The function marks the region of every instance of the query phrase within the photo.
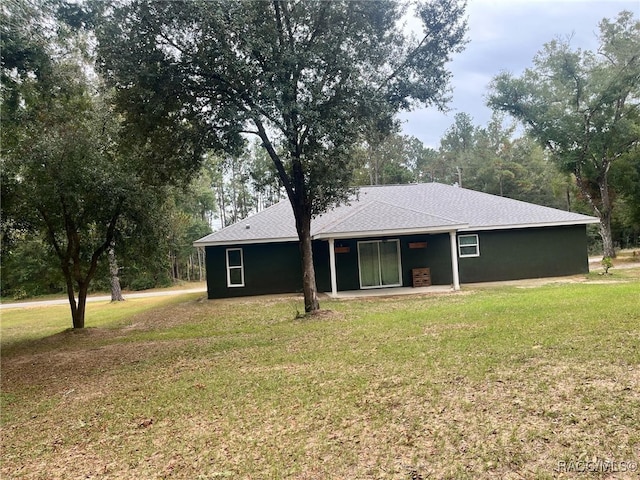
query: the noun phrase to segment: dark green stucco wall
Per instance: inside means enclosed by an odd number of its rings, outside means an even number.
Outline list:
[[[467,233],[478,233],[480,257],[459,258],[460,282],[464,283],[549,277],[588,273],[588,264],[586,226],[576,226],[472,232]]]
[[[479,235],[480,257],[459,258],[460,283],[466,283],[570,275],[588,272],[586,226],[569,226],[567,227],[537,228],[472,232]],[[302,291],[300,254],[297,242],[267,244],[239,245],[243,250],[245,279],[245,287],[227,287],[225,254],[227,247],[206,247],[207,286],[209,298],[220,298],[277,293],[294,293]],[[411,269],[429,266],[433,285],[448,285],[453,283],[452,277],[449,233],[441,234],[394,237],[388,239],[400,239],[401,253],[402,280],[403,286],[412,286]],[[335,240],[335,247],[349,247],[348,253],[336,253],[337,283],[338,291],[359,290],[357,241],[380,240],[380,236],[355,240]],[[321,292],[331,292],[328,241],[313,241],[317,288]],[[409,248],[409,243],[426,242],[426,248],[414,249]]]
[[[430,268],[432,284],[437,285],[444,285],[453,283],[452,275],[450,245],[450,238],[448,233],[444,234],[427,235],[410,237],[401,237],[401,248],[403,275],[403,286],[412,286],[412,269],[426,267]],[[409,243],[418,242],[426,241],[427,245],[426,249],[413,249],[409,248]]]
[[[327,241],[314,241],[313,244],[314,266],[316,275],[316,285],[319,292],[330,292],[331,290],[329,251],[329,246]]]
[[[238,245],[237,248],[242,248],[243,252],[245,287],[227,287],[226,266],[226,250],[233,247],[206,247],[207,285],[209,298],[221,298],[278,293],[287,293],[301,291],[301,267],[299,257],[299,249],[297,243],[277,243],[271,244]]]
[[[208,298],[224,298],[266,294],[302,292],[302,277],[299,247],[297,242],[206,247],[206,263]],[[242,248],[243,252],[244,272],[245,278],[244,287],[228,287],[226,274],[226,248]],[[328,243],[317,241],[313,244],[316,267],[316,280],[319,291],[330,291],[330,281]]]
[[[400,240],[402,276],[402,286],[412,286],[412,281],[411,269],[416,268],[430,267],[433,284],[448,284],[452,282],[451,260],[448,234],[438,234],[436,235],[428,235],[393,237],[389,237],[389,240]],[[353,240],[335,240],[335,247],[349,247],[349,253],[336,253],[337,287],[339,291],[360,289],[358,265],[358,252],[357,245],[358,241],[381,240],[381,237],[372,237]],[[427,242],[426,248],[410,249],[408,243]],[[326,291],[330,291],[330,283],[329,287]]]

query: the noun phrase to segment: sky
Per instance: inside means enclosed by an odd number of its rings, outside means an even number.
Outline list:
[[[485,126],[490,119],[491,111],[485,104],[489,83],[494,76],[505,71],[518,75],[531,66],[535,54],[542,49],[544,44],[556,38],[571,38],[571,45],[575,48],[596,51],[598,46],[598,24],[604,18],[615,19],[620,11],[629,10],[640,18],[640,0],[468,0],[467,8],[468,26],[467,37],[469,41],[464,51],[454,55],[449,67],[452,74],[450,111],[446,114],[439,112],[435,108],[416,110],[401,115],[403,134],[417,137],[427,146],[437,149],[444,133],[453,123],[455,114],[462,111],[472,116],[475,125]]]

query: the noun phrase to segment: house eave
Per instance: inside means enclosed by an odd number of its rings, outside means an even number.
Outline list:
[[[342,239],[358,238],[381,237],[408,235],[433,234],[454,232],[470,226],[467,224],[456,224],[452,225],[431,227],[424,227],[401,229],[377,230],[350,232],[323,232],[312,237],[317,240]]]
[[[201,241],[197,241],[193,243],[193,247],[221,246],[229,246],[242,245],[257,244],[278,243],[297,242],[299,239],[296,237],[278,237],[276,238],[252,239],[233,240]]]
[[[311,237],[315,240],[343,239],[356,238],[383,237],[405,235],[432,234],[454,232],[470,232],[496,230],[504,230],[553,227],[595,224],[600,223],[596,217],[578,220],[551,222],[474,226],[467,224],[457,224],[433,227],[422,227],[402,229],[376,230],[349,232],[322,232]],[[196,241],[192,243],[194,247],[225,246],[295,242],[300,240],[296,237],[275,237],[273,238],[229,240]]]
[[[534,223],[516,224],[494,225],[468,226],[459,230],[461,232],[489,231],[490,230],[510,230],[515,229],[538,228],[568,226],[594,224],[599,223],[598,218],[587,218],[589,219],[567,221]]]

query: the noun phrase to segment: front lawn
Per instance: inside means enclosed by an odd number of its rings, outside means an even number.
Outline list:
[[[194,294],[135,312],[137,299],[126,303],[133,313],[108,316],[109,309],[125,307],[106,304],[89,305],[87,324],[100,317],[99,327],[80,332],[66,331],[68,312],[58,313],[59,329],[52,333],[52,312],[40,332],[30,319],[54,308],[2,311],[2,478],[48,479],[87,478],[116,479],[166,478],[187,479],[245,478],[344,479],[634,478],[640,447],[640,280],[627,273],[625,278],[598,284],[583,283],[467,290],[454,294],[321,302],[325,312],[313,318],[295,319],[301,298],[284,296],[209,302]],[[20,321],[28,326],[28,335],[21,334]]]

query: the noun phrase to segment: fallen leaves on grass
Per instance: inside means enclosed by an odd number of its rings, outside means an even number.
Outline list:
[[[259,302],[192,302],[138,315],[126,326],[79,334],[64,333],[3,357],[2,475],[14,479],[96,478],[113,479],[156,478],[425,479],[560,478],[569,475],[557,470],[560,461],[581,458],[637,459],[640,442],[640,372],[637,354],[637,332],[627,317],[611,315],[620,307],[585,298],[579,342],[558,340],[558,328],[573,329],[572,316],[546,317],[534,292],[518,292],[518,302],[529,294],[534,308],[525,311],[530,317],[513,308],[483,311],[491,299],[469,306],[475,296],[393,300],[358,302],[334,302],[332,312],[307,323],[293,320],[291,299],[271,300],[268,307]],[[606,311],[606,332],[619,332],[615,342],[602,342],[601,331],[593,326]],[[514,315],[529,327],[515,335]],[[505,294],[498,298],[502,306],[515,301]]]

